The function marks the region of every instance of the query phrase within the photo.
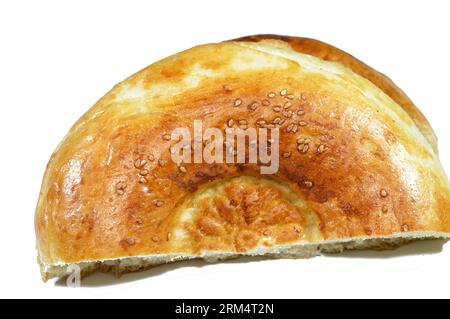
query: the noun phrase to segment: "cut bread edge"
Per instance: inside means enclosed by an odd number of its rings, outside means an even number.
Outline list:
[[[390,235],[373,237],[357,237],[323,241],[315,243],[294,243],[267,248],[259,248],[244,252],[206,251],[199,254],[180,253],[164,254],[152,254],[137,256],[125,256],[114,258],[91,260],[87,260],[70,263],[61,262],[50,264],[45,263],[38,255],[38,262],[40,266],[42,278],[45,283],[48,279],[64,277],[74,273],[75,269],[79,271],[82,278],[96,271],[113,273],[117,276],[127,273],[143,271],[156,266],[166,264],[189,260],[202,260],[208,263],[214,263],[229,259],[235,259],[241,257],[264,257],[277,259],[290,258],[302,259],[315,257],[324,254],[340,253],[346,250],[363,250],[367,249],[378,250],[394,249],[404,244],[415,241],[441,239],[446,241],[450,239],[450,233],[427,231],[415,231],[417,232],[399,233]]]

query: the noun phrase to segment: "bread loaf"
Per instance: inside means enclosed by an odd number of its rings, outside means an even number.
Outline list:
[[[436,136],[426,119],[409,98],[389,79],[348,54],[325,43],[310,39],[274,36],[254,36],[221,43],[198,46],[155,63],[118,84],[92,107],[71,129],[50,159],[43,181],[35,216],[38,256],[43,279],[65,276],[75,264],[85,273],[100,270],[120,273],[141,270],[158,264],[197,258],[212,261],[242,256],[311,257],[324,252],[339,252],[345,249],[388,249],[410,240],[450,237],[450,202],[449,183],[438,157]],[[257,134],[266,129],[280,137],[275,140],[267,139],[272,162],[250,161],[250,147],[244,152],[244,161],[212,162],[194,157],[207,149],[215,140],[204,138],[184,146],[190,160],[176,162],[173,149],[179,141],[172,138],[178,128],[194,131],[195,123],[200,123],[203,131],[212,127],[217,134],[228,129],[254,129]],[[273,170],[264,173],[262,169],[278,161]],[[226,153],[230,147],[225,143],[222,151]],[[217,155],[220,151],[217,147],[211,154]],[[233,160],[237,150],[232,146]],[[195,144],[202,150],[196,154]],[[256,143],[264,138],[258,134]]]

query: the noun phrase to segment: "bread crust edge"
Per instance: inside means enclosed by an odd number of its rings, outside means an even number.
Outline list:
[[[189,260],[201,260],[207,263],[216,263],[222,261],[236,259],[242,257],[249,257],[256,258],[261,257],[279,259],[305,259],[327,254],[338,254],[344,251],[359,250],[390,250],[395,249],[405,244],[417,241],[430,240],[444,240],[446,243],[450,238],[450,234],[441,232],[410,232],[376,237],[367,237],[351,238],[315,243],[300,243],[287,245],[241,253],[231,252],[212,252],[201,255],[189,255],[177,254],[134,256],[111,259],[86,261],[75,263],[64,263],[48,265],[44,264],[38,255],[38,262],[40,266],[42,279],[45,282],[53,278],[58,278],[65,277],[73,273],[72,269],[74,265],[79,266],[81,279],[95,272],[112,273],[117,277],[127,273],[145,271],[157,266]]]

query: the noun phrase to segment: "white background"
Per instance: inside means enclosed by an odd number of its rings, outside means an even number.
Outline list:
[[[52,152],[69,128],[91,105],[114,85],[136,71],[166,56],[199,44],[215,42],[252,34],[273,33],[317,38],[346,50],[375,68],[389,75],[415,102],[429,119],[439,138],[440,156],[446,170],[450,172],[449,78],[450,70],[450,1],[444,1],[256,1],[109,1],[1,1],[0,6],[0,171],[0,297],[85,297],[211,298],[222,297],[244,298],[385,297],[450,297],[450,244],[443,247],[441,242],[421,243],[406,246],[395,252],[354,252],[332,257],[320,257],[308,260],[279,260],[235,262],[214,265],[192,262],[177,266],[162,266],[143,273],[126,275],[117,281],[112,275],[99,274],[86,278],[79,289],[67,289],[62,282],[41,282],[35,252],[34,212],[45,167]]]

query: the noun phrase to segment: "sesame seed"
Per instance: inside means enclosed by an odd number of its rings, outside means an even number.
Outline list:
[[[381,189],[380,192],[380,196],[384,198],[388,196],[388,194],[386,190],[385,189]]]
[[[286,132],[291,133],[289,132],[293,132],[295,125],[296,124],[292,123],[288,125],[286,129]]]
[[[298,110],[297,113],[297,115],[301,116],[305,114],[305,111],[301,110]]]
[[[241,105],[242,104],[242,100],[240,99],[236,99],[234,102],[234,106],[237,107]]]
[[[307,124],[308,123],[304,121],[300,121],[298,124],[301,126],[306,126]]]
[[[141,184],[146,184],[147,182],[147,178],[143,176],[139,176],[139,178],[138,182]]]
[[[297,148],[299,152],[304,153],[306,153],[309,149],[309,145],[307,144],[299,144]]]
[[[295,98],[294,94],[290,94],[285,97],[289,99],[292,100]]]
[[[152,239],[153,242],[159,242],[160,241],[160,237],[158,236],[153,236]]]
[[[183,166],[179,166],[179,171],[183,173],[186,173],[187,171],[187,169]]]
[[[285,111],[281,114],[284,114],[282,115],[288,118],[291,118],[292,116],[292,111]]]
[[[139,175],[144,176],[148,175],[149,173],[150,172],[146,169],[144,169],[140,171],[139,174]]]
[[[326,149],[325,145],[321,144],[317,149],[317,153],[321,154],[322,153],[326,150]]]
[[[159,199],[155,199],[157,200],[153,200],[153,204],[157,207],[162,207],[164,205],[164,201]]]
[[[284,105],[284,109],[287,109],[291,107],[292,105],[292,103],[290,102],[286,102]]]
[[[116,189],[116,193],[119,195],[123,195],[125,192],[126,187],[127,187],[126,183],[121,181],[122,182],[118,182],[115,187]]]
[[[307,188],[312,188],[313,186],[313,182],[308,180],[306,181],[304,181],[304,186]]]
[[[259,103],[258,105],[258,102],[254,102],[249,105],[248,106],[248,110],[253,111],[255,111],[258,107]]]
[[[285,158],[289,158],[291,156],[291,152],[289,151],[287,151],[283,153],[283,157]]]
[[[256,124],[261,127],[262,127],[267,123],[266,120],[262,119],[257,121],[256,120]]]
[[[273,92],[269,92],[271,93],[268,93],[268,96],[269,98],[273,98],[277,95]]]
[[[282,119],[279,117],[275,117],[277,118],[273,119],[272,123],[275,124],[279,124]]]
[[[298,137],[296,141],[297,143],[298,144],[304,144],[305,142],[305,138],[301,137],[299,137],[299,139]]]
[[[169,231],[166,236],[167,241],[170,241],[171,237],[171,233]]]
[[[405,232],[409,231],[409,229],[408,225],[404,224],[403,226],[402,224],[402,231]]]
[[[280,112],[281,111],[281,107],[279,106],[275,106],[273,109],[274,112]]]
[[[265,231],[264,229],[263,235],[266,236],[270,235],[270,232],[267,228]]]
[[[171,139],[171,135],[169,134],[163,134],[162,138],[167,141],[170,141]]]
[[[265,106],[269,106],[270,105],[270,101],[266,99],[262,101],[262,105]]]
[[[227,126],[229,127],[233,127],[233,126],[235,123],[236,122],[232,119],[229,119],[227,122]]]
[[[149,155],[148,156],[149,161],[152,161],[152,163],[155,159],[154,155],[151,154]]]
[[[134,162],[136,163],[134,164],[136,168],[142,168],[147,162],[146,160],[142,159],[138,159]]]
[[[163,159],[159,159],[158,162],[159,166],[163,167],[165,165],[165,161]]]
[[[287,89],[283,89],[280,91],[280,95],[282,96],[285,96],[287,93]]]
[[[291,124],[286,128],[286,132],[288,133],[292,132],[293,126],[295,124]]]

